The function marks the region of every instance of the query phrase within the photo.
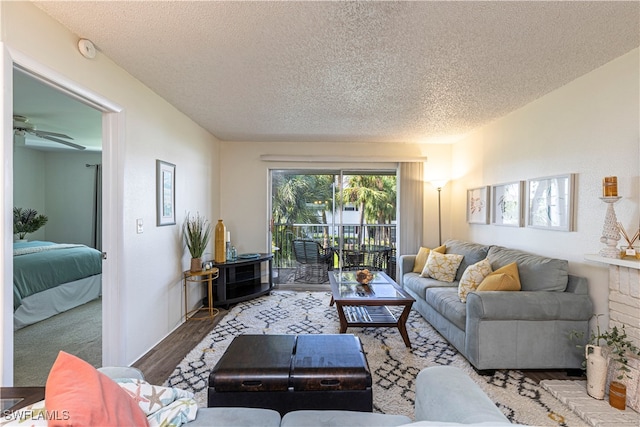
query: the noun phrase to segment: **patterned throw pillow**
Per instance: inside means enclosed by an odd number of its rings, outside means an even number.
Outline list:
[[[479,286],[486,276],[492,272],[491,265],[487,258],[467,267],[463,274],[459,283],[458,292],[461,301],[466,303],[466,298],[468,293],[475,290]]]
[[[425,247],[421,247],[414,261],[414,265],[413,270],[414,273],[421,273],[423,270],[429,255],[431,249]],[[444,254],[446,250],[446,245],[442,245],[432,250]]]
[[[456,254],[441,254],[431,250],[428,258],[422,273],[421,274],[422,277],[429,277],[446,282],[453,282],[455,278],[457,270],[464,256]]]
[[[517,291],[521,290],[521,285],[517,265],[514,261],[513,263],[506,265],[491,273],[482,281],[476,290],[479,291]]]

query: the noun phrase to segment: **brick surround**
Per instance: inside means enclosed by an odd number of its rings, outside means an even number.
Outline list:
[[[636,346],[640,348],[640,261],[630,260],[611,259],[593,255],[587,255],[587,260],[609,264],[609,329],[615,326],[619,328],[624,327],[628,337]],[[622,380],[627,386],[627,405],[634,410],[640,412],[640,358],[629,358],[629,366],[631,370],[629,377]],[[616,367],[610,362],[607,384],[617,376]]]

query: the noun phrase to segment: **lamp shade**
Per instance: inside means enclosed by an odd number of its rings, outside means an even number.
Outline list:
[[[429,181],[432,186],[436,188],[441,188],[445,186],[448,182],[448,180],[446,179],[434,179]]]

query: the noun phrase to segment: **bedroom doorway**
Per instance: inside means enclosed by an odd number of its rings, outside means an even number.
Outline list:
[[[90,250],[90,257],[71,272],[58,267],[59,272],[66,271],[61,284],[48,282],[38,285],[36,289],[25,291],[25,297],[14,313],[14,328],[13,355],[14,386],[44,385],[51,366],[60,349],[74,354],[96,366],[103,366],[103,357],[102,248],[102,185],[101,172],[102,158],[103,112],[69,93],[18,66],[13,69],[13,104],[14,126],[13,163],[13,206],[25,209],[33,209],[49,218],[45,226],[27,235],[29,242],[20,243],[38,253],[59,253],[63,251]],[[24,258],[30,250],[21,248],[18,252]],[[19,272],[17,259],[14,255],[13,269]],[[36,293],[46,286],[55,286],[42,293]],[[50,243],[58,245],[55,251],[48,249]],[[46,242],[43,246],[33,241]]]

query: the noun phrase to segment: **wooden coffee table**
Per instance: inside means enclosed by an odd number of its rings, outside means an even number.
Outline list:
[[[383,272],[379,271],[372,272],[374,276],[368,286],[363,286],[356,281],[356,271],[329,271],[329,276],[332,292],[331,306],[335,303],[340,321],[340,333],[345,333],[348,327],[397,327],[407,347],[412,347],[406,328],[406,323],[413,303],[415,299],[398,286],[396,282]],[[388,306],[404,306],[403,310],[398,318],[389,310]]]

